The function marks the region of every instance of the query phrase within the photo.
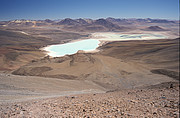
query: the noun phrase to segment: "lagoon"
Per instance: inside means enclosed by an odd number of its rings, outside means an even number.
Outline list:
[[[47,51],[49,56],[54,57],[58,57],[66,55],[70,55],[75,53],[79,50],[88,51],[92,51],[96,50],[96,49],[100,44],[100,42],[105,41],[119,41],[136,40],[143,40],[158,39],[162,39],[166,38],[166,36],[157,34],[126,34],[108,33],[96,33],[92,34],[93,38],[91,39],[87,39],[74,42],[65,43],[65,44],[52,45],[44,48],[45,51]]]
[[[100,41],[95,39],[85,39],[87,40],[83,40],[75,42],[66,43],[64,44],[52,45],[45,48],[45,51],[47,51],[49,56],[55,57],[59,57],[61,56],[73,54],[77,52],[78,50],[91,51],[95,50],[99,45],[100,43]]]

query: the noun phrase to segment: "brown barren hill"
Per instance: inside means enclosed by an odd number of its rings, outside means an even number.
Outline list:
[[[81,37],[88,37],[88,35],[86,34],[73,33],[69,32],[65,32],[58,30],[48,29],[50,30],[40,29],[33,29],[28,27],[26,30],[31,33],[26,33],[24,32],[20,29],[0,29],[0,70],[7,70],[11,71],[16,69],[32,61],[33,60],[39,59],[45,56],[45,53],[39,48],[43,48],[41,47],[46,46],[52,44],[57,44],[67,42],[71,40],[79,39]]]
[[[81,52],[68,56],[56,58],[49,58],[45,61],[39,60],[37,62],[29,63],[28,65],[24,66],[13,72],[13,74],[26,75],[37,75],[45,77],[53,77],[63,79],[86,80],[91,81],[107,89],[112,90],[131,88],[150,85],[160,83],[162,82],[175,81],[171,76],[167,76],[164,74],[158,74],[153,72],[152,70],[157,69],[161,69],[168,70],[165,72],[171,72],[178,73],[178,43],[179,39],[174,39],[170,40],[136,41],[112,42],[100,47],[100,52],[96,54],[90,54]],[[33,71],[33,69],[38,68],[44,69],[42,67],[51,68],[50,70],[41,73],[38,71]],[[67,58],[59,63],[58,59],[61,60],[66,57]]]
[[[159,26],[151,26],[149,27],[148,27],[144,30],[151,31],[165,31],[167,30]]]

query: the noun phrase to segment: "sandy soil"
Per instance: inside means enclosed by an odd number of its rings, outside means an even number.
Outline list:
[[[65,80],[53,78],[46,78],[33,76],[19,76],[10,74],[0,73],[0,103],[10,102],[21,101],[26,101],[32,99],[46,98],[50,97],[61,96],[72,94],[92,93],[105,92],[105,89],[89,81],[73,80]]]

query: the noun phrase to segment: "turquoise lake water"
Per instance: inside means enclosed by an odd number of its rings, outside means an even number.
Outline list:
[[[160,39],[167,38],[163,35],[155,34],[123,34],[105,33],[101,33],[103,34],[94,35],[95,37],[97,36],[101,36],[104,38],[91,39],[81,40],[76,42],[72,42],[64,44],[53,45],[49,46],[44,49],[46,51],[48,51],[48,55],[52,56],[53,57],[57,57],[67,55],[73,54],[77,52],[78,50],[91,51],[95,50],[99,45],[100,43],[100,41],[117,41],[134,40],[145,40],[156,39]]]
[[[61,56],[73,54],[77,52],[78,50],[91,51],[95,50],[99,45],[100,41],[95,39],[86,39],[88,40],[83,40],[75,42],[67,43],[66,44],[52,45],[48,47],[45,48],[46,51],[51,52],[47,54],[53,57],[56,57]]]

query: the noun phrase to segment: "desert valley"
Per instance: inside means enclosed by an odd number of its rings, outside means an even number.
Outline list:
[[[12,117],[16,118],[31,117],[88,117],[156,117],[179,117],[179,20],[151,19],[128,19],[110,18],[92,19],[84,19],[86,18],[72,19],[68,18],[59,20],[52,20],[48,19],[44,20],[20,20],[0,21],[0,117],[4,118]]]

